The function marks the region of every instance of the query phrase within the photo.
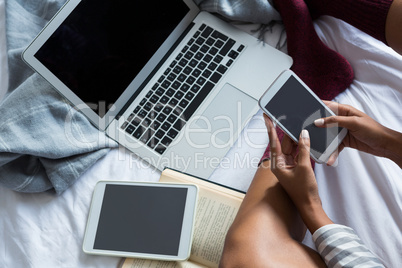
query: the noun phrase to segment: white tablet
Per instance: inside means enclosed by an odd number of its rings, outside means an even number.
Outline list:
[[[101,181],[95,186],[84,239],[83,247],[84,253],[139,258],[178,261],[186,260],[190,254],[198,190],[197,185],[186,184],[129,182]]]

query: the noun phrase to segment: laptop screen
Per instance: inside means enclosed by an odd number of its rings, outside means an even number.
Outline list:
[[[166,1],[155,1],[143,0],[139,1],[125,0],[83,0],[79,4],[38,51],[34,56],[44,65],[82,100],[91,107],[96,107],[101,103],[105,103],[106,113],[109,108],[119,97],[161,45],[169,35],[190,10],[182,0]]]

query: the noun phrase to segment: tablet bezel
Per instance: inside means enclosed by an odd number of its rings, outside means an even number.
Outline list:
[[[165,183],[143,182],[99,181],[96,185],[94,190],[85,233],[83,245],[83,251],[88,254],[113,256],[120,257],[125,257],[149,259],[175,261],[183,261],[189,258],[191,251],[191,246],[193,234],[196,208],[197,204],[198,188],[196,185],[192,184]],[[135,186],[158,187],[183,188],[187,188],[187,193],[180,240],[178,254],[175,256],[171,255],[153,254],[136,252],[132,252],[108,250],[94,249],[94,244],[100,216],[106,185],[120,185]]]

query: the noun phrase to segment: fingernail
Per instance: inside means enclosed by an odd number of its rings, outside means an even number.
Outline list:
[[[301,137],[304,139],[309,139],[309,132],[305,129],[303,129],[301,133]]]
[[[324,119],[320,118],[321,119],[316,119],[314,122],[315,125],[318,126],[323,126],[324,124]]]

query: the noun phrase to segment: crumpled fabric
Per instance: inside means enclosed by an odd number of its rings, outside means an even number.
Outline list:
[[[0,104],[0,184],[13,190],[21,192],[41,192],[52,190],[60,194],[73,184],[80,176],[84,172],[113,147],[118,146],[115,142],[108,138],[88,121],[83,115],[75,110],[51,85],[22,61],[21,53],[64,3],[64,0],[51,1],[27,0],[7,0],[6,5],[6,31],[9,72],[9,86],[6,96]]]
[[[277,10],[273,7],[272,0],[193,0],[201,9],[209,12],[218,14],[227,19],[233,21],[237,21],[254,23],[259,24],[269,24],[273,21],[277,21],[282,20]]]

